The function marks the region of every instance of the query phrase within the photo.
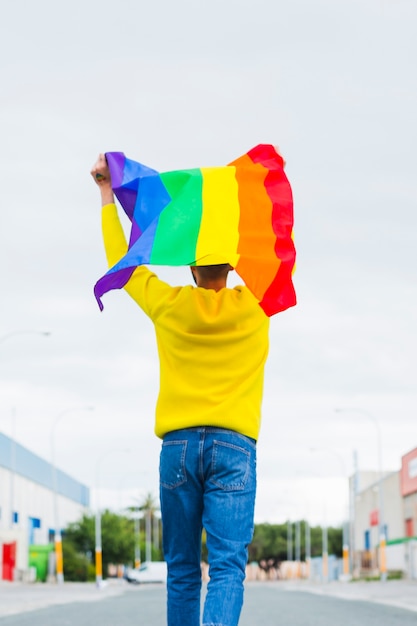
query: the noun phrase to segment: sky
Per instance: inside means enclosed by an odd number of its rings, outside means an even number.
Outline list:
[[[101,236],[99,195],[89,172],[99,152],[119,151],[158,170],[225,165],[259,143],[279,145],[294,194],[297,306],[271,318],[270,353],[266,371],[262,426],[258,447],[258,490],[255,521],[281,522],[308,517],[311,523],[339,524],[347,514],[347,478],[355,470],[377,470],[380,451],[384,470],[399,470],[402,455],[417,446],[417,174],[417,74],[416,3],[412,0],[171,0],[135,1],[79,0],[64,4],[48,0],[3,2],[0,29],[0,205],[0,430],[48,460],[54,452],[59,467],[92,488],[92,504],[120,509],[158,491],[159,441],[153,433],[154,407],[158,391],[158,363],[152,324],[123,291],[106,294],[101,314],[93,295],[93,284],[107,271]],[[157,268],[160,276],[172,284],[189,284],[188,268]]]

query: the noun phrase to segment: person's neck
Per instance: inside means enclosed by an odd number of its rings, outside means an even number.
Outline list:
[[[197,286],[206,289],[211,289],[216,291],[217,292],[224,288],[226,288],[227,285],[226,280],[203,281],[199,280]]]

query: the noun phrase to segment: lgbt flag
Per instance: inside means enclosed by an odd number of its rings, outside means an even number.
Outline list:
[[[284,160],[272,145],[259,145],[227,166],[173,171],[161,173],[125,157],[121,152],[106,152],[114,192],[132,224],[127,254],[96,283],[94,292],[102,310],[101,296],[112,289],[121,288],[127,283],[136,267],[143,264],[176,266],[187,265],[210,265],[229,262],[258,300],[265,313],[270,316],[297,304],[292,279],[295,261],[295,249],[292,236],[293,222],[293,206],[291,186],[284,172]]]

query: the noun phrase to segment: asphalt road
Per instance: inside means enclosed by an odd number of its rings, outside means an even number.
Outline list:
[[[252,583],[247,585],[245,595],[245,604],[239,626],[276,626],[280,624],[296,626],[417,626],[417,612],[359,599],[346,599],[318,593],[312,593],[294,588],[290,589],[278,583]],[[138,624],[150,624],[154,626],[166,626],[165,615],[165,586],[151,585],[136,586],[124,585],[102,596],[100,590],[91,591],[93,595],[82,597],[75,595],[72,602],[69,595],[65,604],[53,605],[38,609],[31,607],[36,605],[24,605],[24,595],[20,596],[22,603],[22,613],[0,617],[0,626],[12,625],[27,626],[90,626],[95,623],[104,626],[134,626]]]

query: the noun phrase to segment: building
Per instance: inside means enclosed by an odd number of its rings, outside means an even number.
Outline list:
[[[401,475],[400,479],[401,487],[401,494],[403,498],[404,506],[405,537],[413,537],[417,536],[417,447],[402,457]]]
[[[353,576],[377,575],[380,567],[380,532],[384,533],[386,540],[386,565],[388,573],[393,571],[400,572],[408,578],[417,579],[417,447],[401,457],[401,470],[383,474],[382,478],[375,472],[357,472],[351,479],[351,537],[353,565]],[[382,500],[380,496],[382,488]]]
[[[79,519],[89,506],[90,497],[89,488],[65,473],[55,468],[48,462],[0,432],[0,578],[8,580],[28,578],[29,572],[29,553],[31,546],[46,546],[54,541],[56,517],[61,528],[65,528],[69,523]]]

